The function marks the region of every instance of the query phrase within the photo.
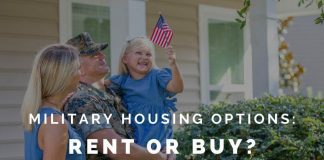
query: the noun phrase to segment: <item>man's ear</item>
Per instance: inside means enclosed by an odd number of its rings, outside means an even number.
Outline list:
[[[81,74],[79,75],[82,77],[86,75],[83,69],[82,68],[81,66],[80,71]]]
[[[85,63],[82,58],[78,59],[80,60],[80,69],[81,77],[86,75],[84,69],[85,71]]]

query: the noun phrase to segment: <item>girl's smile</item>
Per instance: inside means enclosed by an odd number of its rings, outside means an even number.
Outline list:
[[[144,77],[152,68],[152,54],[149,48],[145,46],[141,46],[143,47],[136,48],[132,50],[124,56],[123,61],[124,64],[126,64],[129,71],[132,77],[136,79],[139,78]]]

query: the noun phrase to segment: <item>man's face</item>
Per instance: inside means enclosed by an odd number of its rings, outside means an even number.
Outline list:
[[[102,51],[98,51],[96,54],[89,56],[80,56],[81,64],[81,74],[85,76],[97,77],[101,77],[102,78],[109,73],[110,69],[106,63],[105,58],[105,56]]]

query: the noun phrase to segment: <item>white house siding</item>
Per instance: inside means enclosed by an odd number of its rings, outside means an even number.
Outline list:
[[[306,72],[302,76],[301,80],[302,84],[301,87],[303,95],[306,95],[306,87],[312,87],[313,91],[313,96],[317,96],[318,92],[324,93],[324,62],[323,64],[324,58],[324,26],[319,24],[319,25],[314,24],[314,20],[319,14],[314,15],[306,16],[298,16],[293,19],[293,23],[289,26],[287,34],[285,35],[287,43],[289,44],[289,50],[291,50],[295,56],[295,60],[299,63],[306,68]]]
[[[184,78],[185,88],[184,92],[178,95],[178,105],[177,105],[179,112],[195,111],[201,102],[200,95],[200,80],[199,57],[198,16],[198,8],[199,4],[203,4],[228,8],[239,8],[243,5],[241,0],[149,0],[146,5],[147,25],[147,35],[150,36],[159,16],[159,11],[161,11],[167,22],[170,25],[174,32],[174,37],[171,43],[173,46],[177,54],[177,62]],[[157,46],[156,53],[156,62],[159,67],[168,66],[165,50]]]
[[[0,3],[0,160],[7,160],[23,159],[23,133],[21,125],[20,111],[20,107],[30,72],[31,66],[35,53],[42,47],[48,44],[58,42],[58,4],[57,0],[1,0]]]

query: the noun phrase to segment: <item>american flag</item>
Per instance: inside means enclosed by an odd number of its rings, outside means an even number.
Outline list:
[[[172,39],[173,33],[173,32],[169,26],[166,22],[163,16],[161,14],[154,29],[150,39],[152,42],[164,48],[166,48],[170,43]]]

